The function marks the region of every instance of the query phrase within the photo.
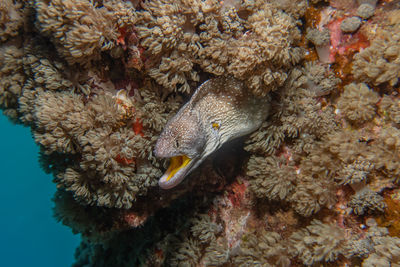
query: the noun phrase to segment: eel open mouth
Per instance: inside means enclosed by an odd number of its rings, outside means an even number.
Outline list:
[[[159,186],[164,189],[169,189],[176,186],[178,184],[182,181],[187,174],[188,172],[191,168],[193,164],[193,163],[192,159],[191,159],[185,155],[181,155],[179,156],[175,156],[171,158],[170,165],[164,175],[160,178],[159,182]]]

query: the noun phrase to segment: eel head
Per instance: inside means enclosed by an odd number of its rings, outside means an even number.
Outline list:
[[[206,146],[206,136],[203,130],[197,113],[189,110],[188,108],[184,108],[168,122],[156,143],[154,152],[156,157],[166,158],[170,158],[170,165],[166,172],[159,180],[159,186],[164,189],[169,189],[176,186],[178,184],[205,159],[203,152]]]

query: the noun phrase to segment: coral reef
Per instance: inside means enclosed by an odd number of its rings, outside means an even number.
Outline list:
[[[190,87],[188,81],[199,81],[198,68],[215,75],[230,74],[236,78],[244,81],[251,91],[257,95],[265,95],[285,81],[287,70],[301,59],[303,50],[295,45],[300,42],[300,34],[294,19],[271,4],[260,1],[252,3],[246,1],[242,3],[234,1],[226,1],[221,5],[216,1],[178,1],[174,3],[159,0],[144,4],[144,11],[138,13],[139,18],[136,27],[142,45],[146,50],[147,57],[152,57],[148,64],[147,73],[160,84],[169,89],[190,92]],[[246,20],[240,17],[240,12],[245,14]]]
[[[386,205],[383,201],[383,197],[372,191],[367,187],[366,187],[361,190],[357,191],[355,195],[351,198],[349,204],[348,202],[349,207],[353,208],[354,213],[358,215],[362,215],[368,211],[373,211],[377,210],[382,212],[386,206]]]
[[[347,245],[351,252],[356,252],[351,248],[356,248],[357,252],[354,254],[358,254],[364,258],[365,258],[362,263],[362,266],[394,266],[399,264],[400,258],[400,239],[397,237],[392,237],[388,235],[387,229],[382,227],[378,227],[376,221],[373,219],[369,219],[365,222],[369,227],[369,228],[365,235],[365,238],[357,240],[350,240]],[[358,243],[362,243],[361,247]],[[362,249],[363,253],[360,253]],[[369,255],[366,257],[364,256]]]
[[[44,171],[53,175],[57,190],[53,198],[55,219],[83,238],[75,254],[75,266],[393,266],[400,265],[400,101],[399,92],[400,62],[400,12],[398,1],[239,0],[150,0],[146,1],[112,0],[5,0],[0,3],[0,108],[11,121],[30,127],[34,140],[40,148],[39,161]],[[209,79],[220,80],[227,91],[231,82],[238,81],[250,97],[272,100],[269,115],[255,132],[228,143],[213,153],[181,183],[172,189],[164,190],[158,186],[158,181],[167,168],[168,161],[155,157],[155,144],[167,122],[191,97],[194,88]]]
[[[0,41],[3,42],[7,40],[12,37],[17,36],[20,29],[23,25],[24,21],[23,11],[24,12],[22,3],[18,1],[10,0],[5,0],[0,3]]]
[[[346,33],[352,33],[356,31],[361,25],[361,19],[358,17],[351,17],[343,20],[340,26],[341,30]]]
[[[241,251],[238,256],[234,257],[234,264],[238,266],[255,266],[261,263],[267,266],[290,266],[290,261],[285,242],[278,233],[274,232],[262,232],[258,234],[250,232],[247,236],[244,236],[243,244],[241,247]]]
[[[344,87],[344,92],[342,93],[338,102],[338,107],[343,114],[345,115],[347,119],[353,122],[361,123],[372,119],[375,115],[375,105],[379,100],[379,95],[374,91],[369,89],[367,85],[363,83],[357,84],[352,83]]]
[[[359,6],[357,10],[357,15],[363,19],[368,19],[373,16],[375,9],[376,8],[372,5],[368,3],[364,3]]]
[[[286,165],[286,159],[282,157],[278,158],[274,157],[267,158],[261,157],[253,157],[250,158],[248,165],[249,170],[247,174],[255,179],[251,180],[251,184],[250,186],[254,193],[259,197],[267,196],[270,200],[282,200],[288,197],[291,192],[294,188],[296,177],[296,171],[294,167]]]
[[[400,51],[399,47],[400,37],[400,33],[399,29],[400,21],[399,10],[394,10],[385,16],[389,18],[384,27],[380,28],[370,46],[364,50],[356,54],[354,58],[355,59],[352,67],[352,71],[356,79],[360,81],[366,82],[372,85],[379,85],[383,83],[389,83],[392,87],[397,83],[400,71],[399,64]]]
[[[304,264],[308,266],[312,265],[317,262],[324,261],[328,262],[336,260],[340,254],[344,253],[345,237],[344,230],[335,225],[324,224],[320,221],[314,219],[309,226],[294,233],[290,236],[290,239],[293,244],[292,253],[300,258]]]
[[[25,82],[25,77],[23,69],[22,61],[23,55],[23,50],[15,45],[11,45],[9,46],[2,46],[0,49],[0,106],[3,110],[4,114],[8,115],[11,118],[16,120],[18,118],[18,114],[17,110],[18,106],[18,99],[22,93],[22,88]]]
[[[76,0],[62,1],[63,0],[49,1],[41,1],[39,0],[35,2],[35,7],[37,14],[37,21],[40,32],[44,35],[52,38],[60,55],[71,64],[76,63],[87,65],[92,61],[100,58],[100,52],[106,50],[110,50],[116,45],[119,35],[119,29],[132,26],[135,22],[132,5],[128,2],[122,1],[102,1],[102,7],[96,6],[96,2]]]

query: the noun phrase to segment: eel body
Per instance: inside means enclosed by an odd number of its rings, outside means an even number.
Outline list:
[[[176,115],[169,120],[157,141],[154,152],[157,157],[171,158],[170,166],[159,181],[160,188],[167,189],[172,188],[178,184],[192,171],[203,162],[205,158],[220,147],[225,143],[233,139],[250,133],[257,129],[266,118],[269,111],[269,98],[260,98],[253,95],[245,88],[243,83],[231,77],[219,77],[204,82],[195,92],[189,101],[180,109]]]

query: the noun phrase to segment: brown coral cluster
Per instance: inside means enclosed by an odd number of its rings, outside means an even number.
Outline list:
[[[14,122],[30,127],[35,141],[40,147],[39,161],[45,171],[53,174],[56,187],[54,215],[56,219],[82,235],[82,242],[75,255],[75,266],[312,266],[329,264],[339,266],[396,266],[400,258],[398,229],[400,168],[399,27],[400,13],[395,1],[370,1],[186,0],[159,0],[139,1],[117,0],[4,0],[0,4],[0,109]],[[161,190],[156,183],[167,167],[165,161],[153,155],[154,144],[166,123],[202,81],[220,75],[242,80],[249,91],[260,97],[269,96],[272,100],[270,115],[258,130],[225,146],[212,155],[179,186],[171,190]],[[361,26],[352,33],[341,30],[342,20],[355,17]]]
[[[52,39],[57,48],[60,55],[71,64],[76,63],[87,65],[92,61],[100,58],[100,52],[111,49],[116,45],[119,35],[119,29],[126,27],[132,26],[135,20],[133,8],[130,2],[120,1],[97,1],[71,0],[65,1],[61,0],[49,1],[35,1],[35,6],[39,31],[44,35]]]
[[[389,20],[385,22],[385,26],[379,29],[375,37],[370,46],[363,51],[355,55],[355,59],[352,72],[357,80],[369,83],[372,85],[379,85],[383,83],[389,83],[390,86],[394,86],[399,82],[398,79],[400,75],[400,69],[399,65],[400,59],[400,33],[399,29],[400,23],[400,10],[394,10],[387,13]]]
[[[245,81],[251,91],[257,95],[264,96],[270,91],[283,84],[287,76],[285,72],[302,58],[302,49],[296,46],[300,40],[300,33],[293,18],[278,9],[272,4],[259,1],[252,3],[236,1],[225,1],[221,4],[216,1],[152,1],[144,5],[144,11],[140,12],[136,28],[142,44],[148,52],[148,74],[166,88],[187,92],[190,91],[189,81],[199,81],[199,69],[215,75],[230,74],[239,79]]]
[[[19,1],[9,0],[3,0],[0,4],[0,41],[3,42],[10,38],[10,37],[14,37],[18,35],[20,29],[24,23],[24,18],[23,14],[24,12],[23,5]]]

